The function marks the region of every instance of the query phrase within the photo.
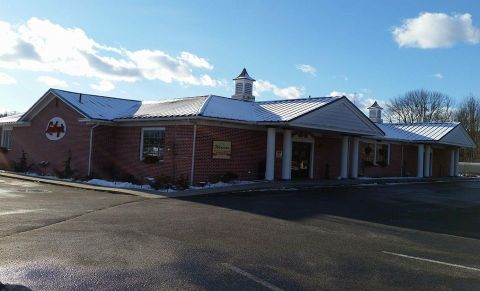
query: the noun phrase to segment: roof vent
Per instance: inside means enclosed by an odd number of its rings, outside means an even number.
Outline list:
[[[255,97],[253,95],[253,82],[255,82],[255,80],[249,76],[248,72],[244,67],[243,69],[239,76],[234,79],[235,83],[235,94],[231,97],[234,99],[249,101],[255,101]]]

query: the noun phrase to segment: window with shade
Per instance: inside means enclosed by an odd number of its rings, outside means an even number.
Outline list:
[[[140,160],[151,160],[162,161],[164,157],[165,145],[165,128],[143,128],[142,130]]]

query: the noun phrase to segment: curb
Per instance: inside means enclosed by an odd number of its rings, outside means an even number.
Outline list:
[[[224,187],[189,190],[174,192],[160,192],[144,190],[100,186],[79,182],[73,182],[32,176],[4,171],[0,171],[0,176],[28,181],[74,188],[119,194],[131,195],[154,199],[176,198],[212,194],[235,191],[243,191],[268,188],[273,185],[273,183],[264,181],[241,185],[235,185]]]
[[[144,190],[100,186],[79,182],[73,182],[32,176],[4,171],[0,171],[0,176],[28,181],[75,188],[89,190],[136,196],[153,199],[179,198],[221,193],[251,191],[257,190],[280,189],[288,187],[295,187],[301,189],[312,189],[342,187],[360,187],[370,185],[407,184],[443,182],[442,183],[465,181],[480,181],[478,178],[458,177],[436,178],[406,178],[400,179],[390,178],[346,180],[307,181],[278,181],[274,182],[268,181],[260,181],[249,184],[226,186],[228,187],[209,188],[190,190],[175,192],[160,192]]]

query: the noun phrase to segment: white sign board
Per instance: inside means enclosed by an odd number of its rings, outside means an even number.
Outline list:
[[[65,121],[62,118],[58,117],[53,117],[48,123],[45,132],[46,137],[50,140],[55,141],[62,139],[65,135],[67,129]]]

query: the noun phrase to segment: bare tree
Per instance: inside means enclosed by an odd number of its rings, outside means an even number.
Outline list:
[[[388,119],[392,122],[408,123],[421,122],[442,122],[451,121],[453,117],[452,106],[452,99],[447,95],[443,93],[435,91],[430,91],[421,89],[407,92],[403,95],[392,99],[388,105],[386,114]]]
[[[455,119],[461,123],[466,129],[475,142],[480,146],[480,99],[472,95],[468,96],[470,97],[465,98],[458,108],[455,115]],[[463,149],[462,151],[463,161],[480,161],[480,149],[476,149]]]

